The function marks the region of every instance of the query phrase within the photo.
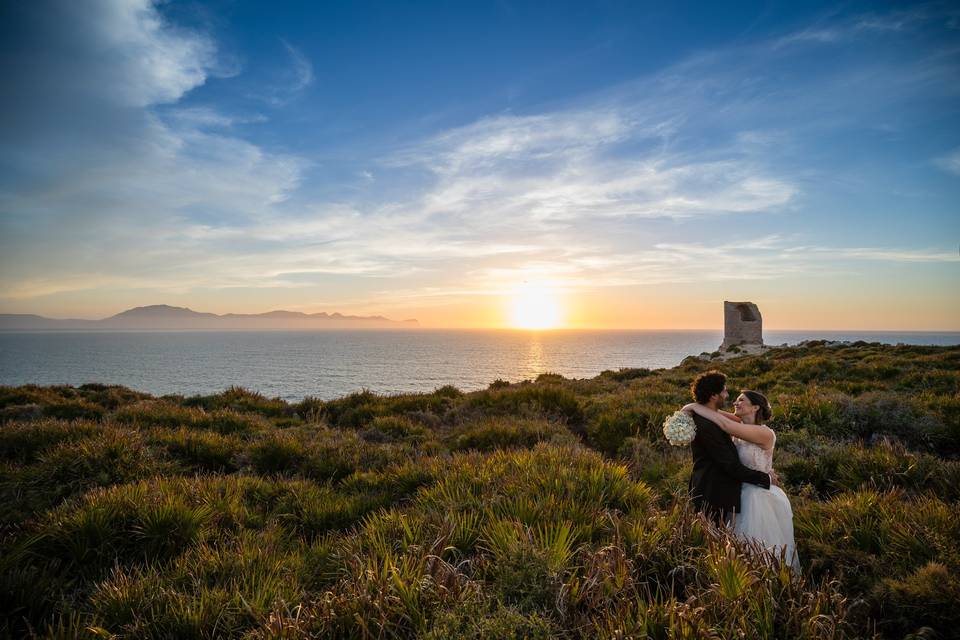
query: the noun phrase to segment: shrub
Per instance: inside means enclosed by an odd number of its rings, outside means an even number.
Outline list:
[[[238,465],[234,459],[243,451],[243,441],[235,436],[225,436],[215,432],[203,432],[182,428],[175,431],[167,430],[158,430],[150,434],[150,442],[164,448],[173,459],[194,471],[228,472],[238,470]]]
[[[512,520],[531,527],[569,521],[586,541],[598,536],[610,525],[605,514],[610,511],[645,512],[652,504],[655,496],[648,486],[631,480],[626,467],[605,462],[598,454],[576,447],[547,445],[542,443],[531,450],[496,451],[486,456],[474,453],[457,455],[435,484],[418,492],[416,505],[441,521],[447,514],[480,511],[501,519]]]
[[[637,379],[655,375],[655,372],[646,368],[621,368],[616,371],[608,370],[603,371],[600,375],[622,383]]]
[[[788,449],[778,456],[777,469],[791,486],[809,485],[821,496],[831,496],[843,491],[866,489],[883,490],[897,488],[916,494],[931,492],[945,500],[960,499],[960,462],[941,460],[931,455],[911,452],[900,445],[882,443],[872,447],[859,444],[837,444],[821,441],[815,450],[806,449],[795,453]]]
[[[290,561],[272,529],[264,532],[246,532],[216,547],[201,545],[192,547],[165,567],[115,569],[108,579],[98,584],[90,599],[91,606],[100,616],[102,627],[132,637],[237,637],[257,626],[278,601],[300,599],[302,595],[295,582],[289,580],[285,567]]]
[[[395,442],[399,441],[418,442],[424,440],[428,434],[425,428],[408,418],[396,416],[376,417],[361,434],[364,439],[373,442]]]
[[[773,406],[773,417],[769,425],[776,430],[804,429],[811,434],[822,434],[843,437],[852,435],[853,431],[843,415],[840,408],[843,395],[829,392],[824,393],[814,388],[797,392],[776,394],[772,400]]]
[[[445,640],[451,638],[461,638],[465,640],[550,640],[562,636],[561,629],[547,617],[537,612],[525,614],[511,607],[501,605],[489,606],[471,602],[472,603],[439,613],[432,623],[431,628],[422,636],[423,640]]]
[[[29,469],[31,478],[45,485],[67,487],[108,485],[140,477],[159,470],[142,437],[135,433],[110,429],[100,432],[99,437],[63,442],[40,456],[37,464]]]
[[[141,427],[155,427],[175,428],[192,426],[204,417],[204,412],[193,409],[184,408],[166,400],[149,400],[120,409],[112,415],[112,420],[120,424]]]
[[[624,445],[628,438],[634,437],[646,426],[647,418],[644,414],[635,422],[620,416],[608,414],[602,414],[587,424],[586,431],[587,442],[594,448],[610,456],[616,455]]]
[[[560,384],[564,382],[565,378],[561,374],[546,372],[538,375],[534,381],[537,384]]]
[[[67,422],[57,420],[43,419],[26,424],[9,424],[0,429],[0,459],[18,462],[22,464],[34,462],[39,454],[63,442],[71,442],[92,437],[101,432],[104,428],[96,423],[83,421]]]
[[[66,498],[93,488],[113,485],[149,476],[167,470],[167,466],[153,455],[139,434],[112,429],[105,429],[94,437],[62,442],[38,455],[35,463],[14,471],[8,479],[0,483],[0,495],[3,499],[0,508],[0,522],[7,523],[16,522],[32,512],[41,512],[56,505]]]
[[[687,448],[676,448],[661,440],[652,443],[643,437],[626,439],[620,453],[629,461],[631,476],[658,490],[660,495],[667,498],[678,492],[686,491],[690,470],[690,455]]]
[[[436,396],[447,398],[460,398],[463,394],[459,389],[452,385],[445,385],[436,389],[433,393]]]
[[[183,406],[201,408],[207,411],[226,410],[242,413],[256,413],[269,418],[276,418],[291,417],[294,413],[294,409],[280,398],[269,399],[257,392],[250,391],[238,386],[233,386],[219,394],[207,396],[193,396],[182,401]]]
[[[480,542],[481,547],[490,554],[489,560],[484,563],[486,577],[492,580],[495,592],[501,601],[516,606],[520,611],[530,612],[546,610],[556,599],[563,582],[563,576],[574,553],[577,533],[569,521],[538,525],[532,528],[508,519],[491,519],[486,526]]]
[[[0,409],[0,424],[8,422],[25,422],[39,420],[44,416],[44,411],[43,407],[37,404],[23,404],[21,405],[12,405]]]
[[[324,402],[317,398],[311,396],[307,396],[299,403],[294,406],[295,414],[303,420],[309,423],[317,423],[321,421],[324,413]]]
[[[56,401],[59,397],[56,392],[56,388],[46,388],[35,385],[25,385],[20,387],[0,386],[0,408],[5,408],[23,405],[33,405],[42,406]]]
[[[860,594],[874,619],[885,620],[897,634],[903,634],[929,622],[933,616],[949,616],[951,622],[939,630],[949,629],[960,623],[955,608],[945,609],[939,605],[945,593],[950,593],[956,584],[949,581],[941,582],[939,591],[930,587],[941,573],[938,565],[945,565],[952,574],[960,570],[953,542],[960,537],[960,506],[929,496],[906,500],[900,492],[857,491],[841,494],[826,502],[796,501],[794,510],[796,531],[801,560],[814,578],[829,576],[836,578],[845,593]],[[899,620],[890,620],[886,597],[893,599],[892,608]]]
[[[64,567],[94,577],[109,569],[117,559],[131,562],[139,560],[154,561],[168,559],[182,552],[191,545],[199,542],[212,515],[210,508],[201,504],[190,504],[184,496],[169,492],[150,491],[143,483],[106,488],[88,493],[79,504],[65,506],[49,515],[41,526],[41,536],[34,545],[33,553],[60,561]]]
[[[111,411],[125,405],[149,398],[148,394],[140,393],[119,385],[108,385],[93,383],[88,383],[78,387],[79,393],[85,400]]]
[[[329,423],[338,427],[356,429],[364,426],[372,420],[378,414],[377,401],[377,396],[369,390],[364,390],[323,404],[323,414]]]
[[[78,419],[89,420],[99,420],[105,415],[106,411],[104,408],[89,402],[82,400],[70,401],[47,405],[43,411],[44,415],[50,417],[65,420],[74,420]]]
[[[375,444],[366,442],[357,432],[345,432],[327,429],[292,428],[271,433],[255,441],[247,448],[245,460],[257,473],[290,477],[296,475],[321,481],[342,479],[359,469],[377,470],[384,468],[403,459],[410,452],[403,444]]]
[[[269,429],[268,424],[261,418],[254,416],[238,413],[232,410],[219,410],[208,413],[193,425],[198,428],[212,430],[222,434],[234,434],[242,436],[249,436],[261,431]]]
[[[546,420],[524,419],[492,418],[477,423],[469,424],[459,428],[451,434],[451,449],[455,451],[471,450],[490,451],[495,449],[522,448],[529,448],[542,441],[569,438],[569,433],[565,427]]]
[[[900,579],[883,578],[871,593],[872,600],[877,603],[878,614],[883,630],[889,634],[903,635],[924,626],[942,630],[955,630],[960,622],[960,615],[956,610],[956,603],[960,601],[960,579],[942,563],[929,562]]]
[[[307,458],[307,452],[303,442],[289,434],[283,433],[274,433],[257,441],[248,448],[247,455],[249,463],[257,473],[272,475],[291,475],[297,473]]]
[[[583,409],[578,399],[573,393],[562,387],[554,385],[527,385],[482,391],[467,396],[465,408],[479,411],[486,415],[511,415],[521,417],[543,417],[561,420],[571,427],[577,427],[583,424]]]
[[[142,428],[149,427],[158,427],[178,429],[182,427],[215,431],[222,434],[235,434],[247,436],[269,429],[270,425],[261,416],[239,413],[232,410],[216,410],[208,412],[201,409],[182,407],[165,400],[147,401],[128,406],[119,410],[112,416],[114,421],[123,424]]]
[[[902,439],[915,447],[931,448],[932,438],[939,426],[931,417],[917,414],[909,402],[901,398],[895,398],[886,393],[868,393],[854,399],[842,398],[839,403],[840,415],[846,426],[845,432],[866,441],[876,434],[889,434]]]

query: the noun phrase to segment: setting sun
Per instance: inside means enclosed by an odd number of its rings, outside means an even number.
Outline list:
[[[511,303],[510,325],[515,328],[524,329],[549,329],[559,327],[561,320],[560,305],[553,292],[542,286],[528,284],[521,287],[514,293]]]

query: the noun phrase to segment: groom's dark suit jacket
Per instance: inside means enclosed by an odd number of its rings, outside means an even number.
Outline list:
[[[745,466],[740,462],[736,448],[730,436],[711,421],[695,413],[696,435],[691,444],[694,465],[689,484],[689,492],[695,507],[721,522],[730,512],[740,512],[741,483],[746,482],[770,489],[770,479],[768,474]]]

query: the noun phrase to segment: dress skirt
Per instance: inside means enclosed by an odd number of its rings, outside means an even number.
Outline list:
[[[786,560],[793,568],[799,571],[800,567],[795,544],[792,510],[788,497],[778,486],[771,486],[769,490],[755,485],[744,483],[741,490],[741,512],[734,514],[733,527],[734,533],[742,539],[758,541],[768,550],[779,556],[783,553]]]

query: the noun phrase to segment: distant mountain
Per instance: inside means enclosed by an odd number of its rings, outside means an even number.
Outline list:
[[[275,330],[345,328],[416,328],[420,325],[416,319],[395,321],[379,316],[349,316],[338,313],[328,314],[324,312],[311,314],[280,310],[259,314],[219,314],[197,312],[187,308],[164,305],[152,305],[130,309],[101,320],[53,319],[31,314],[0,314],[0,331],[31,330],[178,330],[200,329],[207,330],[271,329]]]
[[[71,319],[53,319],[31,314],[0,314],[0,331],[7,330],[60,330],[83,329],[96,329],[99,321]]]

